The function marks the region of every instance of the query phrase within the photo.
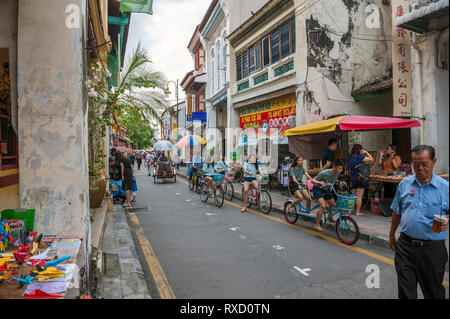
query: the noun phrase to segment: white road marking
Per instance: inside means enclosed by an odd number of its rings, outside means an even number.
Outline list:
[[[296,266],[293,266],[294,269],[298,271],[302,274],[306,276],[310,276],[309,275],[307,272],[312,270],[309,268],[302,269]]]
[[[207,216],[213,216],[216,214],[214,213],[206,213]]]
[[[238,227],[231,227],[230,230],[235,231],[236,231],[240,228]]]
[[[283,246],[279,245],[273,245],[273,249],[274,247],[275,249],[280,250],[285,249]]]
[[[181,193],[176,193],[176,195],[181,195]]]
[[[247,237],[242,235],[239,237],[242,239],[247,239]]]

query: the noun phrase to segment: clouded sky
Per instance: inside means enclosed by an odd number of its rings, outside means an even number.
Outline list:
[[[176,82],[177,79],[181,82],[186,73],[194,69],[193,60],[187,48],[187,47],[196,27],[200,23],[212,0],[154,0],[153,5],[153,15],[137,13],[132,13],[131,21],[127,46],[127,56],[135,49],[139,41],[148,50],[154,69],[165,73],[168,79]],[[168,86],[173,94],[169,98],[175,100],[175,86],[173,83]],[[184,97],[184,93],[180,87],[180,98]],[[173,100],[173,105],[177,102]]]

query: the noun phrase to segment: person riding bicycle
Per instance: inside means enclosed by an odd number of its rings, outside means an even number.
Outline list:
[[[200,172],[203,164],[203,158],[196,155],[193,155],[192,159],[192,163],[188,169],[189,180],[191,180],[194,174],[195,175],[199,169]]]
[[[170,159],[166,156],[165,152],[162,152],[160,156],[159,156],[157,161],[160,162],[168,162],[169,160]]]
[[[203,166],[203,169],[204,179],[207,184],[207,190],[214,189],[215,185],[214,180],[215,179],[211,176],[216,174],[216,166],[214,162],[214,159],[211,159],[207,164]],[[212,189],[211,187],[212,185]]]
[[[340,160],[334,160],[333,164],[331,169],[327,169],[320,172],[314,179],[310,180],[315,184],[313,188],[313,194],[315,199],[320,206],[316,214],[316,219],[314,227],[314,230],[321,232],[326,230],[320,226],[321,216],[322,218],[323,211],[327,209],[327,203],[329,207],[335,207],[336,203],[334,199],[333,195],[329,189],[322,187],[328,184],[334,185],[339,177],[342,173],[344,169],[344,163]],[[333,219],[331,220],[334,222],[337,220]]]
[[[255,155],[251,155],[246,163],[245,161],[243,165],[244,177],[244,183],[243,202],[243,206],[241,210],[242,213],[246,211],[246,207],[248,198],[248,194],[250,183],[252,184],[256,192],[258,192],[258,183],[256,177],[259,171],[258,166]]]
[[[216,166],[220,169],[219,172],[219,174],[224,175],[228,169],[228,165],[225,163],[223,154],[222,153],[219,157],[219,161],[218,161]]]
[[[290,167],[289,172],[289,190],[291,194],[298,198],[288,206],[288,210],[292,211],[294,207],[305,199],[307,200],[307,209],[311,210],[311,199],[307,189],[302,181],[304,174],[309,181],[314,179],[308,174],[306,170],[303,166],[303,158],[300,156],[296,156]]]

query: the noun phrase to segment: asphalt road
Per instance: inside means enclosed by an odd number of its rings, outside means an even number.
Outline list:
[[[312,231],[313,225],[311,221],[298,220],[296,226],[287,225],[283,215],[273,212],[266,216],[252,212],[241,213],[237,205],[241,205],[241,201],[234,198],[233,203],[225,202],[222,208],[217,208],[211,198],[205,203],[201,202],[199,195],[189,190],[185,179],[179,177],[177,183],[153,184],[153,178],[145,175],[145,168],[137,173],[138,188],[137,201],[128,220],[152,298],[166,298],[169,290],[171,298],[207,299],[224,298],[228,299],[255,298],[349,298],[366,299],[397,298],[397,278],[393,264],[393,252],[361,240],[352,246],[340,245],[334,232],[329,229],[320,235]],[[367,282],[377,285],[376,273],[379,274],[379,287],[368,288]],[[448,273],[445,278],[448,285]]]

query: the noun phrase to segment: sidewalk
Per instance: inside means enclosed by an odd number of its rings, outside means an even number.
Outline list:
[[[146,281],[144,275],[128,225],[125,210],[119,205],[114,205],[113,211],[108,214],[102,242],[103,250],[103,257],[105,265],[102,283],[102,294],[104,299],[151,299],[148,290]]]
[[[353,214],[350,216],[355,219],[359,227],[361,235],[360,239],[366,240],[370,243],[379,245],[386,248],[389,248],[388,241],[389,237],[389,233],[392,217],[387,217],[372,213],[367,210],[363,210],[364,216],[357,216]],[[284,204],[288,197],[280,194],[279,192],[273,191],[270,194],[272,198],[272,212],[283,214],[282,218],[284,219]],[[242,201],[242,197],[241,193],[242,187],[240,183],[234,183],[235,197]],[[177,170],[177,174],[182,177],[187,177],[187,167],[181,167]],[[334,224],[328,223],[325,226],[330,229],[334,229]],[[448,237],[446,242],[448,250]],[[315,203],[313,200],[312,204],[314,207]]]

